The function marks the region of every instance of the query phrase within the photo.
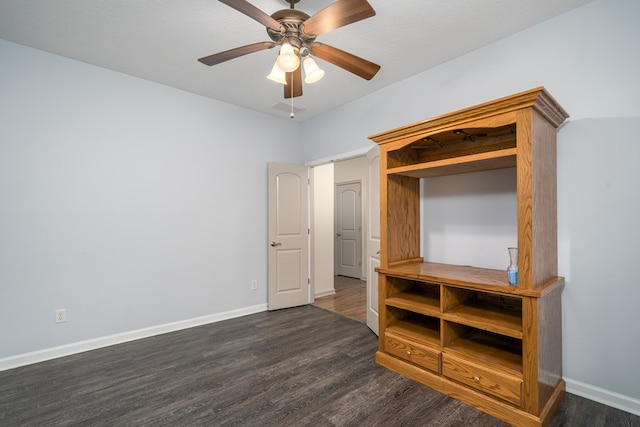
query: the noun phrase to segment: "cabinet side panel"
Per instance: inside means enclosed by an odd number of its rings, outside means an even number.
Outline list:
[[[538,339],[539,335],[538,308],[538,298],[532,297],[523,298],[523,369],[524,379],[523,402],[524,409],[528,412],[533,414],[538,415],[540,410],[539,399],[539,387],[538,380],[539,360],[538,356],[539,354]]]
[[[556,136],[557,131],[554,125],[549,122],[537,111],[532,112],[532,223],[533,233],[532,237],[533,265],[532,284],[534,288],[540,286],[551,278],[557,276],[557,174],[556,155],[557,151]]]
[[[420,254],[420,211],[419,200],[420,196],[419,185],[419,179],[394,175],[388,175],[387,182],[387,199],[386,203],[387,211],[387,253],[386,262],[400,261],[413,258],[418,258]]]
[[[561,296],[564,280],[559,285],[539,299],[538,306],[538,389],[539,396],[538,399],[541,408],[545,406],[554,393],[555,389],[562,378],[562,332],[561,309]]]
[[[518,249],[519,289],[533,289],[533,237],[533,230],[532,169],[531,165],[532,155],[531,130],[532,124],[531,109],[517,111],[517,126],[516,130],[517,138],[516,144],[517,152],[517,195]]]
[[[383,274],[378,273],[378,320],[378,325],[379,351],[384,351],[385,343],[385,334],[387,322],[387,312],[385,302],[387,294],[387,277]]]

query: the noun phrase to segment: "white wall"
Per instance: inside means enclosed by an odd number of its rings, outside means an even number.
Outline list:
[[[312,182],[313,221],[312,240],[312,281],[315,297],[321,297],[335,293],[334,282],[334,195],[334,163],[329,163],[311,168]]]
[[[514,168],[425,179],[421,181],[423,201],[421,209],[422,218],[422,254],[426,261],[506,270],[509,263],[508,247],[517,247],[517,215],[516,172]]]
[[[239,309],[266,307],[267,256],[267,162],[301,163],[300,132],[296,124],[36,50],[0,41],[0,246],[0,362],[4,358],[106,336]],[[67,308],[67,323],[54,325],[54,309]],[[250,291],[250,279],[258,279],[259,291]]]
[[[570,121],[560,129],[558,136],[558,157],[559,273],[568,279],[563,298],[563,327],[564,375],[570,391],[640,414],[640,384],[635,373],[640,346],[636,328],[640,321],[640,311],[634,308],[640,296],[634,264],[640,233],[637,221],[640,216],[640,169],[636,165],[640,152],[637,130],[640,123],[640,57],[638,53],[640,2],[633,0],[598,0],[406,80],[304,123],[304,160],[309,161],[371,146],[365,136],[539,86],[545,86],[571,115]],[[469,241],[481,239],[482,229],[468,230]],[[425,206],[434,200],[427,194],[423,200]],[[448,227],[445,219],[435,227]]]

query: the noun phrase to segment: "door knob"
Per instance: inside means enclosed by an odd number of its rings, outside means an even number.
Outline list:
[[[270,246],[275,247],[279,246],[282,244],[279,242],[271,241],[270,244]]]

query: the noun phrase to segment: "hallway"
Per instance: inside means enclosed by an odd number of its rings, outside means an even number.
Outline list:
[[[332,311],[362,322],[366,322],[366,282],[358,279],[342,276],[334,276],[334,280],[335,294],[330,295],[315,299],[313,305],[317,307]]]

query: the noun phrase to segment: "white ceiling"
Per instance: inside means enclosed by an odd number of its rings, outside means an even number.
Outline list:
[[[216,0],[0,0],[0,38],[244,107],[280,117],[288,117],[289,101],[284,101],[282,86],[266,79],[277,54],[277,49],[261,51],[211,67],[198,63],[197,58],[252,43],[270,40],[263,26],[250,18]],[[369,0],[377,15],[322,35],[316,39],[381,65],[381,69],[371,81],[366,81],[322,60],[316,60],[326,72],[324,79],[314,85],[304,85],[304,95],[294,99],[298,121],[307,119],[524,29],[592,0]],[[287,0],[251,0],[252,4],[269,14],[288,7]],[[295,7],[311,15],[330,4],[332,0],[301,0]]]

